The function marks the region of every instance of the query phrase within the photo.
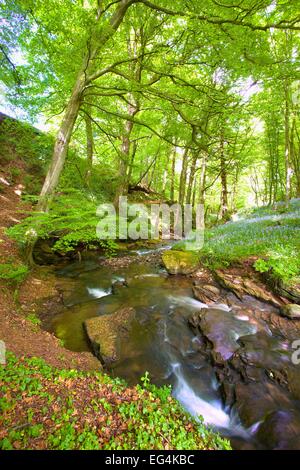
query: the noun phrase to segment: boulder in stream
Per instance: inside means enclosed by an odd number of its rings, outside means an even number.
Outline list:
[[[132,308],[121,308],[113,313],[99,316],[88,319],[84,322],[84,328],[89,340],[95,355],[106,365],[111,364],[119,359],[120,349],[120,344],[121,340],[127,337],[129,332],[131,323],[135,317],[135,310]]]
[[[299,281],[289,282],[291,283],[278,282],[278,280],[275,284],[274,281],[270,275],[268,278],[268,273],[266,273],[267,281],[273,288],[274,290],[278,295],[287,299],[292,303],[295,304],[300,303],[300,285]]]
[[[237,311],[224,312],[214,308],[208,308],[195,312],[189,319],[189,324],[198,337],[202,340],[208,356],[215,370],[223,400],[225,405],[232,410],[233,415],[237,415],[242,425],[253,439],[266,449],[299,449],[300,415],[299,398],[300,394],[299,373],[298,366],[294,365],[291,360],[293,338],[299,338],[300,324],[278,314],[278,310],[264,304],[262,310],[245,308]]]
[[[293,320],[296,319],[300,319],[300,305],[296,304],[290,304],[283,306],[281,309],[281,314],[284,316]]]
[[[115,295],[119,293],[123,288],[128,287],[128,284],[126,280],[116,280],[112,285],[112,293]]]
[[[267,449],[286,450],[299,450],[300,446],[300,411],[283,409],[281,410],[275,411],[269,414],[259,428],[257,435],[257,437],[264,445]]]
[[[203,334],[210,342],[213,346],[212,354],[216,363],[222,363],[232,357],[235,352],[240,348],[239,338],[256,333],[257,329],[255,325],[249,323],[235,318],[231,313],[216,309],[207,309],[206,311],[202,310],[201,313],[200,322],[199,326]]]
[[[172,275],[179,274],[186,275],[191,274],[196,271],[199,264],[199,256],[197,252],[191,251],[184,251],[168,250],[163,253],[162,258],[163,263],[167,270],[169,274],[174,274]]]

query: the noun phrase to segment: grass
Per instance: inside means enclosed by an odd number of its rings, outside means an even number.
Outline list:
[[[201,253],[202,258],[206,264],[215,269],[227,266],[254,256],[259,258],[255,264],[256,269],[261,272],[272,271],[273,275],[284,282],[289,282],[297,278],[300,274],[300,200],[295,200],[287,207],[280,204],[274,209],[265,207],[243,214],[239,220],[221,225],[207,231],[205,235],[205,243]]]
[[[178,402],[171,397],[171,391],[169,387],[158,388],[151,384],[147,373],[142,379],[142,384],[129,389],[121,379],[111,378],[104,374],[55,369],[46,364],[42,359],[32,358],[16,358],[12,353],[7,352],[7,365],[0,367],[0,404],[1,412],[0,437],[0,450],[17,449],[103,449],[107,450],[158,449],[230,449],[229,442],[215,433],[201,421],[197,422],[186,413]]]

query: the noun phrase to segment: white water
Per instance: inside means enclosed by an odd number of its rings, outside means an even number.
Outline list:
[[[248,323],[249,319],[249,316],[245,315],[235,315],[235,318],[241,321],[247,321]]]
[[[231,311],[231,307],[230,307],[226,304],[220,303],[222,304],[213,304],[208,307],[212,308],[226,312],[230,312]]]
[[[91,288],[87,287],[88,292],[93,298],[98,299],[111,294],[111,290],[106,290],[99,288]]]
[[[210,403],[197,396],[195,392],[186,381],[182,373],[181,366],[178,362],[171,364],[173,372],[176,377],[177,381],[173,391],[174,396],[192,416],[197,417],[202,416],[206,424],[210,424],[222,428],[229,428],[230,424],[230,417],[222,410],[221,406],[218,402],[214,403]]]
[[[169,296],[168,298],[172,304],[178,305],[180,306],[189,307],[197,309],[207,308],[209,307],[205,304],[197,300],[187,296],[179,296],[177,297],[173,296]]]
[[[161,274],[155,273],[150,273],[146,274],[143,274],[135,276],[134,277],[138,279],[147,278],[153,278],[153,277],[157,278],[161,278]]]
[[[168,296],[169,299],[173,304],[181,306],[195,308],[195,309],[212,308],[226,312],[230,312],[231,308],[227,305],[222,303],[220,304],[213,304],[208,306],[208,305],[197,300],[191,297],[185,296],[177,296],[179,297],[172,296]]]
[[[136,254],[140,256],[142,256],[150,254],[159,252],[168,250],[172,248],[172,245],[168,245],[161,247],[152,249],[148,249],[132,250],[131,252]]]

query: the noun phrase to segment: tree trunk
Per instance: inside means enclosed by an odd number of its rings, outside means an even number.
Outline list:
[[[88,114],[85,114],[86,139],[87,164],[86,177],[88,182],[90,178],[92,170],[93,163],[94,145],[93,131],[92,124],[91,116],[90,118],[91,113],[90,107],[88,110]]]
[[[179,195],[179,203],[182,204],[184,203],[186,187],[187,170],[188,166],[188,149],[185,149],[182,159],[182,166],[180,178]]]
[[[119,197],[128,193],[129,182],[128,175],[128,171],[130,163],[130,159],[131,143],[130,138],[134,124],[132,121],[126,121],[125,125],[124,134],[121,139],[121,148],[119,162],[119,184],[118,184],[115,196],[115,205],[118,205]],[[138,105],[128,105],[128,115],[134,117],[138,110]]]
[[[291,159],[293,166],[294,173],[296,181],[296,187],[295,189],[296,193],[296,197],[299,198],[300,196],[300,138],[299,134],[297,130],[296,121],[296,115],[294,115],[293,123],[291,133]],[[296,143],[296,136],[298,141],[298,146]]]
[[[175,199],[175,177],[176,159],[176,142],[172,153],[171,178],[170,187],[170,200],[173,202]]]
[[[205,192],[206,174],[207,156],[208,156],[206,151],[203,155],[201,167],[200,177],[199,186],[199,204],[203,204],[204,206],[205,200]]]
[[[285,95],[285,200],[287,205],[289,201],[291,194],[291,182],[292,170],[290,160],[290,121],[290,112],[289,91],[289,87],[286,79],[284,87]]]
[[[168,168],[167,168],[163,171],[162,186],[162,192],[165,196],[166,191],[166,187],[168,178]]]
[[[75,123],[78,116],[81,103],[82,95],[86,85],[98,78],[98,74],[89,77],[88,72],[93,61],[103,47],[118,29],[124,18],[128,9],[134,2],[134,0],[121,0],[110,20],[108,24],[103,25],[100,34],[98,28],[95,29],[87,42],[87,53],[83,61],[83,65],[74,84],[65,112],[62,122],[56,137],[52,158],[44,183],[42,188],[36,210],[45,212],[49,209],[49,205],[54,192],[59,180],[64,164]],[[26,241],[25,252],[25,256],[26,260],[29,264],[33,264],[33,249],[38,237],[37,227],[31,229],[31,233]],[[97,14],[97,21],[102,18],[101,14]]]
[[[125,123],[124,135],[122,136],[121,151],[119,166],[119,182],[115,196],[115,205],[117,205],[120,196],[127,195],[130,182],[130,178],[132,171],[131,164],[133,164],[134,154],[136,150],[136,146],[133,147],[133,151],[132,158],[130,158],[131,152],[131,147],[132,147],[130,138],[134,125],[134,123],[130,120]],[[138,54],[138,41],[136,31],[131,27],[127,41],[127,48],[129,57],[133,58],[137,58]],[[128,104],[128,115],[133,118],[139,111],[140,107],[138,98],[131,93],[128,96],[128,100],[130,104]],[[128,66],[134,81],[141,83],[142,63],[140,60]],[[142,53],[144,49],[144,45],[141,43]]]
[[[149,190],[154,183],[155,184],[154,178],[154,176],[156,172],[156,167],[157,163],[158,151],[154,160],[154,162],[152,166],[152,169],[150,177],[148,186],[149,188]],[[156,186],[154,184],[154,187]]]
[[[131,0],[121,0],[109,23],[109,28],[105,24],[99,35],[97,27],[89,39],[87,46],[88,51],[83,61],[83,66],[77,77],[59,130],[56,139],[51,163],[46,176],[40,195],[38,206],[38,210],[43,211],[47,211],[49,207],[49,203],[52,195],[58,183],[61,172],[63,168],[72,133],[79,111],[81,103],[81,98],[85,87],[88,82],[88,71],[92,61],[99,53],[101,49],[114,34],[122,23],[128,8],[135,2]],[[90,50],[90,43],[93,44],[93,51]],[[89,80],[97,79],[97,75]],[[102,18],[100,14],[98,20]]]
[[[85,83],[84,73],[80,72],[76,82],[70,99],[61,125],[56,138],[51,164],[49,168],[41,191],[37,209],[40,211],[47,211],[49,207],[49,202],[58,183],[61,172],[63,168],[73,129],[78,115],[81,102],[81,97]]]
[[[188,185],[187,191],[186,202],[188,204],[190,204],[192,199],[192,194],[194,182],[196,167],[197,160],[198,156],[199,155],[195,154],[192,159],[190,170]]]
[[[233,183],[232,193],[231,202],[231,210],[232,212],[236,212],[237,210],[237,200],[236,202],[237,194],[237,189],[238,185],[240,168],[238,163],[236,163],[234,176]]]
[[[227,217],[228,209],[228,199],[227,178],[227,174],[225,157],[224,148],[224,136],[223,131],[221,135],[220,150],[220,166],[221,188],[221,201],[220,214],[221,220],[223,220]]]
[[[197,173],[195,173],[193,188],[192,195],[192,204],[193,208],[195,208],[196,200],[197,190],[198,186],[198,182]]]
[[[130,184],[133,168],[134,161],[135,159],[136,153],[138,146],[137,141],[135,141],[134,143],[133,141],[132,148],[130,162],[128,170],[127,178],[128,182],[128,184]]]

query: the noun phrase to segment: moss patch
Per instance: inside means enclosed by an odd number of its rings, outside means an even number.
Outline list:
[[[199,265],[199,254],[195,252],[183,251],[169,250],[164,252],[162,256],[162,260],[169,274],[181,274],[185,275],[193,273]]]

